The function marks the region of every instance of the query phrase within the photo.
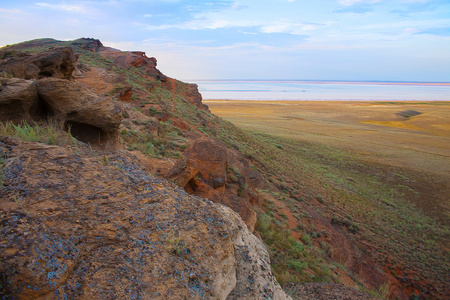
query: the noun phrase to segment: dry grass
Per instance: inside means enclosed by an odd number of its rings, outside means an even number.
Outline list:
[[[205,101],[213,113],[229,121],[242,128],[294,139],[315,142],[355,152],[366,159],[396,166],[406,166],[419,171],[425,171],[444,175],[450,173],[450,167],[448,161],[450,154],[449,140],[450,136],[450,102],[408,103],[362,102],[346,102],[278,101],[268,102],[256,101]],[[423,114],[405,119],[397,114],[405,110],[414,110]]]

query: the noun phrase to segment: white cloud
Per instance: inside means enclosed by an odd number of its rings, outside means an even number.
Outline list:
[[[361,5],[370,4],[374,4],[382,2],[397,2],[410,4],[411,3],[426,3],[434,1],[432,0],[387,0],[389,1],[383,0],[338,0],[339,4],[346,6],[351,6],[361,4]]]
[[[72,12],[84,12],[84,8],[83,8],[79,6],[70,5],[60,4],[51,4],[43,2],[37,2],[39,3],[35,3],[35,5],[42,7],[60,10]]]
[[[0,12],[11,13],[15,14],[20,13],[22,12],[18,9],[5,9],[0,7]]]
[[[339,0],[338,2],[343,5],[346,6],[352,6],[358,4],[370,4],[382,2],[384,0]]]
[[[279,20],[281,21],[274,22],[270,24],[262,26],[260,28],[262,33],[285,33],[298,34],[302,34],[306,31],[308,31],[316,29],[322,26],[323,25],[308,23],[295,23],[285,20]]]
[[[222,19],[217,19],[213,20],[201,18],[197,18],[187,22],[176,24],[153,25],[149,25],[140,23],[134,23],[137,25],[151,31],[156,30],[170,29],[172,28],[188,30],[215,29],[236,27],[249,27],[258,25],[254,22],[250,21],[234,21]]]

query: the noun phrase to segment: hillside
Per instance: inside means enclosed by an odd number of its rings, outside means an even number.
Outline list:
[[[271,269],[277,280],[294,299],[326,299],[338,295],[352,295],[359,300],[369,296],[358,291],[331,287],[338,283],[365,291],[377,297],[440,297],[446,294],[445,269],[436,267],[437,256],[426,267],[425,279],[417,277],[422,267],[406,262],[413,276],[394,276],[386,270],[382,255],[374,255],[382,244],[367,245],[362,237],[367,230],[363,215],[350,216],[345,210],[339,210],[326,199],[333,196],[326,185],[315,190],[309,189],[307,169],[301,177],[289,168],[302,168],[291,141],[244,131],[212,114],[202,100],[196,86],[167,77],[158,70],[156,59],[147,57],[143,52],[125,52],[105,47],[98,40],[86,39],[64,42],[48,39],[42,39],[5,47],[0,50],[0,114],[2,143],[1,176],[2,250],[2,291],[4,295],[26,295],[31,298],[62,295],[84,298],[102,291],[102,297],[153,297],[253,299],[260,297],[287,298],[271,275],[268,265],[270,255]],[[310,147],[300,154],[313,160],[322,150]],[[330,282],[329,287],[302,285],[306,282]],[[144,255],[145,251],[160,258],[160,263]],[[265,244],[266,249],[250,232],[254,232]],[[430,269],[435,270],[435,277],[428,275]]]

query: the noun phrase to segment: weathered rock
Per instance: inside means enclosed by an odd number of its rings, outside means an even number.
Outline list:
[[[202,96],[198,90],[198,85],[196,84],[187,84],[187,90],[185,94],[185,96],[188,100],[190,102],[199,108],[204,110],[209,111],[209,110],[208,106],[203,103],[202,100]]]
[[[198,90],[198,84],[190,84],[182,82],[172,78],[168,78],[164,82],[164,87],[174,93],[177,93],[183,95],[187,101],[196,106],[198,108],[210,112],[209,107],[202,102],[202,96]],[[181,89],[178,87],[182,87]]]
[[[38,95],[33,81],[14,78],[8,79],[4,78],[0,78],[0,121],[6,121],[10,120],[14,121],[19,120],[26,120],[30,119],[30,111],[35,108],[38,102]]]
[[[91,92],[82,84],[77,82],[52,78],[46,78],[37,81],[36,86],[40,99],[44,104],[50,117],[64,124],[65,128],[70,128],[72,135],[81,141],[106,148],[115,148],[118,138],[118,130],[122,117],[120,106],[116,103]]]
[[[177,180],[181,186],[185,186],[189,181],[199,173],[200,173],[205,183],[214,188],[222,191],[226,181],[226,172],[228,164],[226,147],[221,143],[209,138],[202,138],[195,141],[193,145],[185,151],[185,156],[187,157],[189,166],[187,167],[190,171],[185,174]]]
[[[238,212],[252,232],[256,221],[256,214],[253,209],[251,203],[244,198],[239,197],[232,193],[227,192],[225,188],[225,184],[227,180],[227,170],[228,164],[226,147],[222,144],[210,138],[200,138],[195,141],[193,145],[184,152],[186,158],[178,162],[169,173],[168,178],[175,181],[178,185],[184,188],[188,193],[212,200],[212,201],[224,204]]]
[[[92,38],[79,38],[81,39],[74,40],[71,44],[74,46],[81,48],[85,50],[89,50],[93,52],[97,52],[104,47],[100,40]]]
[[[63,79],[72,79],[72,73],[76,66],[77,57],[71,47],[58,47],[38,54],[25,56],[26,57],[15,57],[0,61],[0,72],[3,72],[15,78],[32,79],[36,79],[48,77],[51,77]]]
[[[152,57],[147,57],[145,52],[139,51],[123,52],[115,49],[107,48],[101,51],[101,55],[114,59],[115,63],[121,67],[125,69],[132,67],[138,67],[143,68],[148,76],[152,78],[163,82],[167,80],[167,77],[160,72],[156,67],[157,66],[157,62],[156,58]]]
[[[1,237],[0,250],[0,284],[2,296],[17,299],[243,299],[288,299],[271,274],[268,255],[263,245],[248,230],[238,215],[227,207],[190,195],[171,183],[152,178],[133,163],[135,158],[126,152],[106,154],[83,148],[72,149],[0,138],[0,151],[5,160],[0,170],[4,176],[3,185],[0,190]]]
[[[132,100],[132,86],[128,84],[121,88],[120,91],[118,93],[118,100],[124,102],[128,102],[129,104]]]

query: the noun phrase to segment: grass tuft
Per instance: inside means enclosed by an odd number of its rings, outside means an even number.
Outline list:
[[[67,145],[72,146],[77,146],[77,141],[75,138],[55,124],[41,125],[34,123],[30,124],[25,122],[22,122],[16,125],[12,122],[0,122],[0,135],[11,137],[26,141],[33,142],[39,142],[51,145],[58,145],[63,146]]]

